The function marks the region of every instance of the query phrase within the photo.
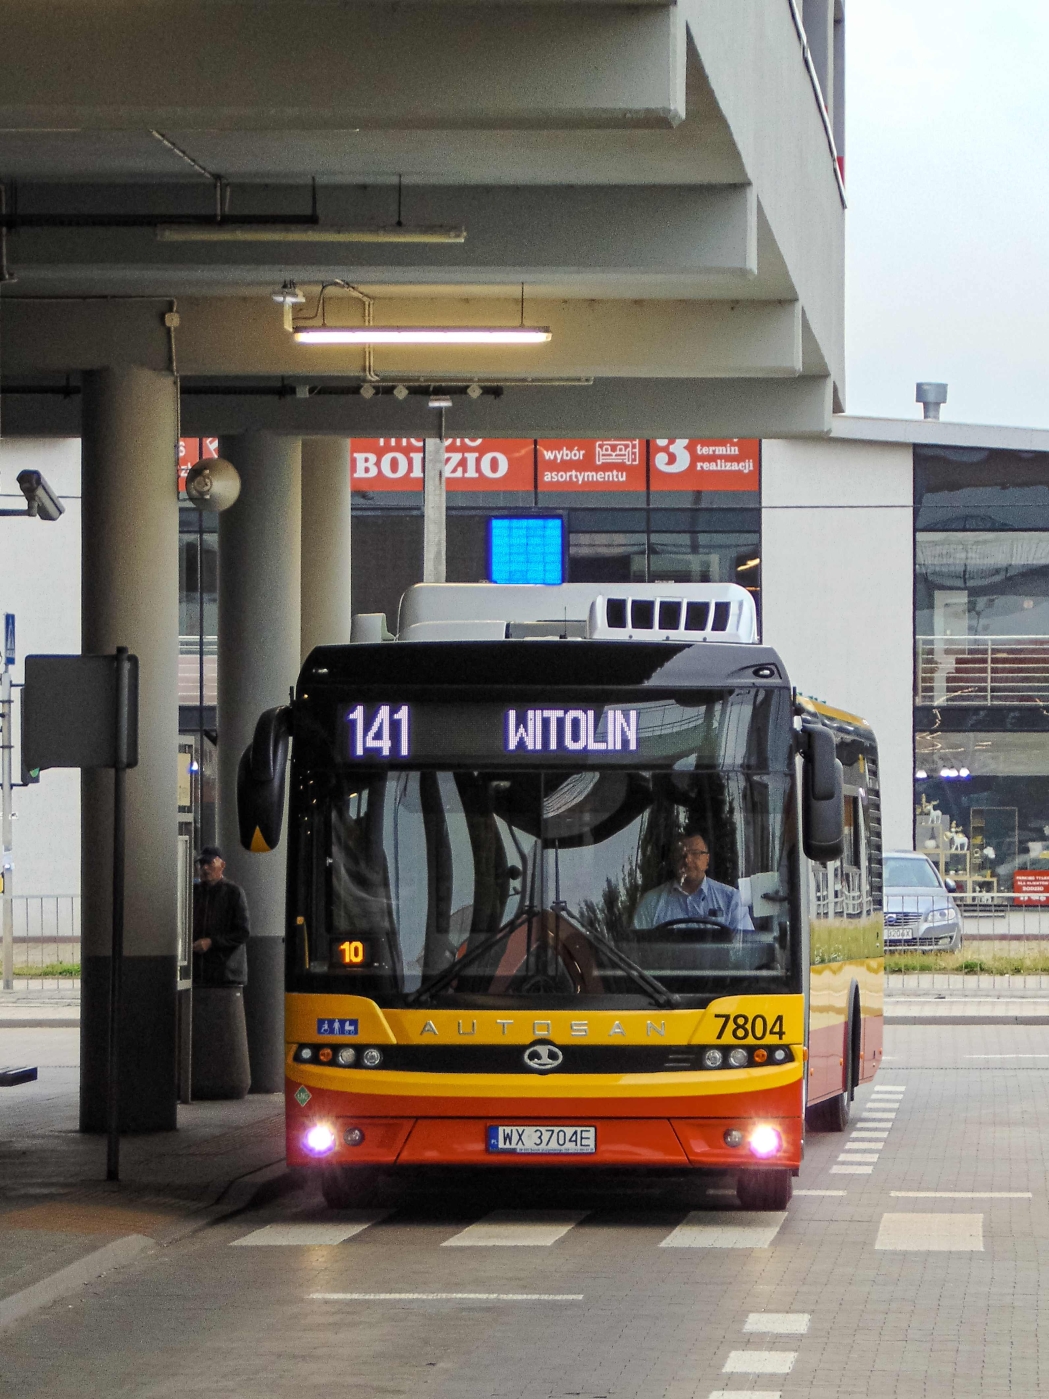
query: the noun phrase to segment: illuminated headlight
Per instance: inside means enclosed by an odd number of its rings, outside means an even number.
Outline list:
[[[356,1061],[356,1050],[349,1045],[339,1049],[337,1056],[337,1062],[343,1066],[352,1066]]]
[[[749,1146],[753,1155],[763,1159],[775,1155],[782,1148],[782,1139],[778,1130],[769,1125],[760,1125],[751,1132],[749,1140]]]
[[[305,1133],[304,1144],[309,1151],[315,1155],[323,1155],[333,1150],[336,1143],[336,1137],[330,1127],[324,1124],[315,1124]]]
[[[300,1046],[297,1057],[301,1061],[310,1061],[313,1057],[313,1049],[309,1046]]]
[[[381,1065],[383,1056],[380,1049],[373,1047],[369,1047],[364,1050],[361,1056],[362,1064],[368,1068],[376,1068]]]
[[[748,1061],[748,1054],[746,1050],[741,1048],[736,1048],[730,1051],[728,1058],[729,1065],[736,1068],[746,1067]]]
[[[719,1068],[723,1062],[724,1057],[722,1051],[716,1048],[709,1048],[703,1055],[703,1063],[705,1068],[712,1069]]]

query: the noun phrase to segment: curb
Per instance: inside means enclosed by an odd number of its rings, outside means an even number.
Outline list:
[[[0,1300],[0,1331],[82,1288],[107,1273],[132,1261],[148,1249],[164,1248],[181,1241],[224,1219],[229,1218],[254,1206],[264,1205],[301,1187],[301,1177],[280,1161],[252,1172],[229,1183],[211,1205],[191,1215],[181,1227],[159,1239],[134,1234],[123,1237],[98,1249],[28,1288]]]
[[[953,1013],[944,1015],[900,1014],[884,1014],[886,1024],[912,1026],[1028,1025],[1044,1026],[1049,1025],[1049,1014],[1012,1015],[998,1014]]]
[[[131,1261],[145,1251],[155,1246],[153,1240],[142,1235],[131,1234],[100,1248],[28,1288],[0,1300],[0,1330],[64,1297],[68,1296],[109,1271]]]
[[[74,1018],[68,1017],[26,1018],[6,1018],[0,1017],[0,1029],[51,1028],[79,1028],[81,1023],[79,1015]]]

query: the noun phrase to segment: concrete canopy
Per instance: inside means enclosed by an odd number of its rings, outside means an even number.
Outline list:
[[[812,81],[791,0],[683,0],[679,3],[336,3],[332,0],[159,0],[145,7],[122,0],[0,0],[0,177],[6,185],[7,263],[18,282],[2,286],[6,430],[38,430],[56,414],[35,390],[98,365],[129,362],[181,373],[189,409],[195,389],[221,395],[210,405],[246,427],[261,404],[268,425],[292,431],[416,431],[417,401],[354,393],[368,371],[382,384],[502,385],[504,396],[455,408],[455,428],[581,433],[626,430],[618,383],[636,409],[633,432],[786,436],[828,429],[831,406],[842,402],[842,199],[818,87]],[[375,324],[518,324],[548,324],[552,342],[525,349],[325,349],[296,345],[270,295],[286,278],[297,281],[312,316],[320,286],[337,279],[372,297]],[[213,222],[220,209],[228,234],[241,219],[273,218],[265,241],[162,241],[157,226],[167,221]],[[462,226],[463,243],[322,242],[333,230],[395,228]],[[332,287],[323,308],[330,324],[360,324],[361,298]],[[339,392],[264,399],[280,383]],[[162,318],[176,300],[179,323],[172,337]],[[310,241],[295,238],[287,222],[309,227]]]

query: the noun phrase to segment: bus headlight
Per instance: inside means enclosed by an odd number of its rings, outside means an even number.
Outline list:
[[[730,1051],[728,1058],[729,1063],[732,1067],[737,1068],[746,1067],[748,1063],[748,1054],[747,1050],[740,1048],[736,1048]]]
[[[304,1146],[315,1155],[323,1155],[333,1150],[336,1143],[336,1138],[334,1133],[328,1125],[319,1123],[311,1127],[306,1133],[304,1139]]]
[[[766,1123],[755,1128],[750,1134],[749,1145],[752,1154],[763,1159],[774,1155],[782,1148],[782,1138],[778,1130]]]
[[[711,1069],[715,1069],[720,1067],[723,1061],[723,1055],[721,1050],[716,1048],[711,1048],[706,1050],[703,1056],[703,1063],[706,1068]]]
[[[356,1050],[351,1046],[344,1046],[338,1050],[337,1057],[337,1062],[342,1066],[352,1066],[356,1060]]]
[[[365,1067],[372,1068],[376,1068],[381,1065],[383,1057],[381,1050],[374,1047],[369,1047],[364,1050],[361,1056],[362,1062]]]

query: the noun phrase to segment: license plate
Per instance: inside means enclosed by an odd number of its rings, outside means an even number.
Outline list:
[[[594,1154],[596,1150],[596,1126],[527,1125],[523,1126],[491,1125],[487,1129],[487,1151],[492,1152],[526,1154]]]

